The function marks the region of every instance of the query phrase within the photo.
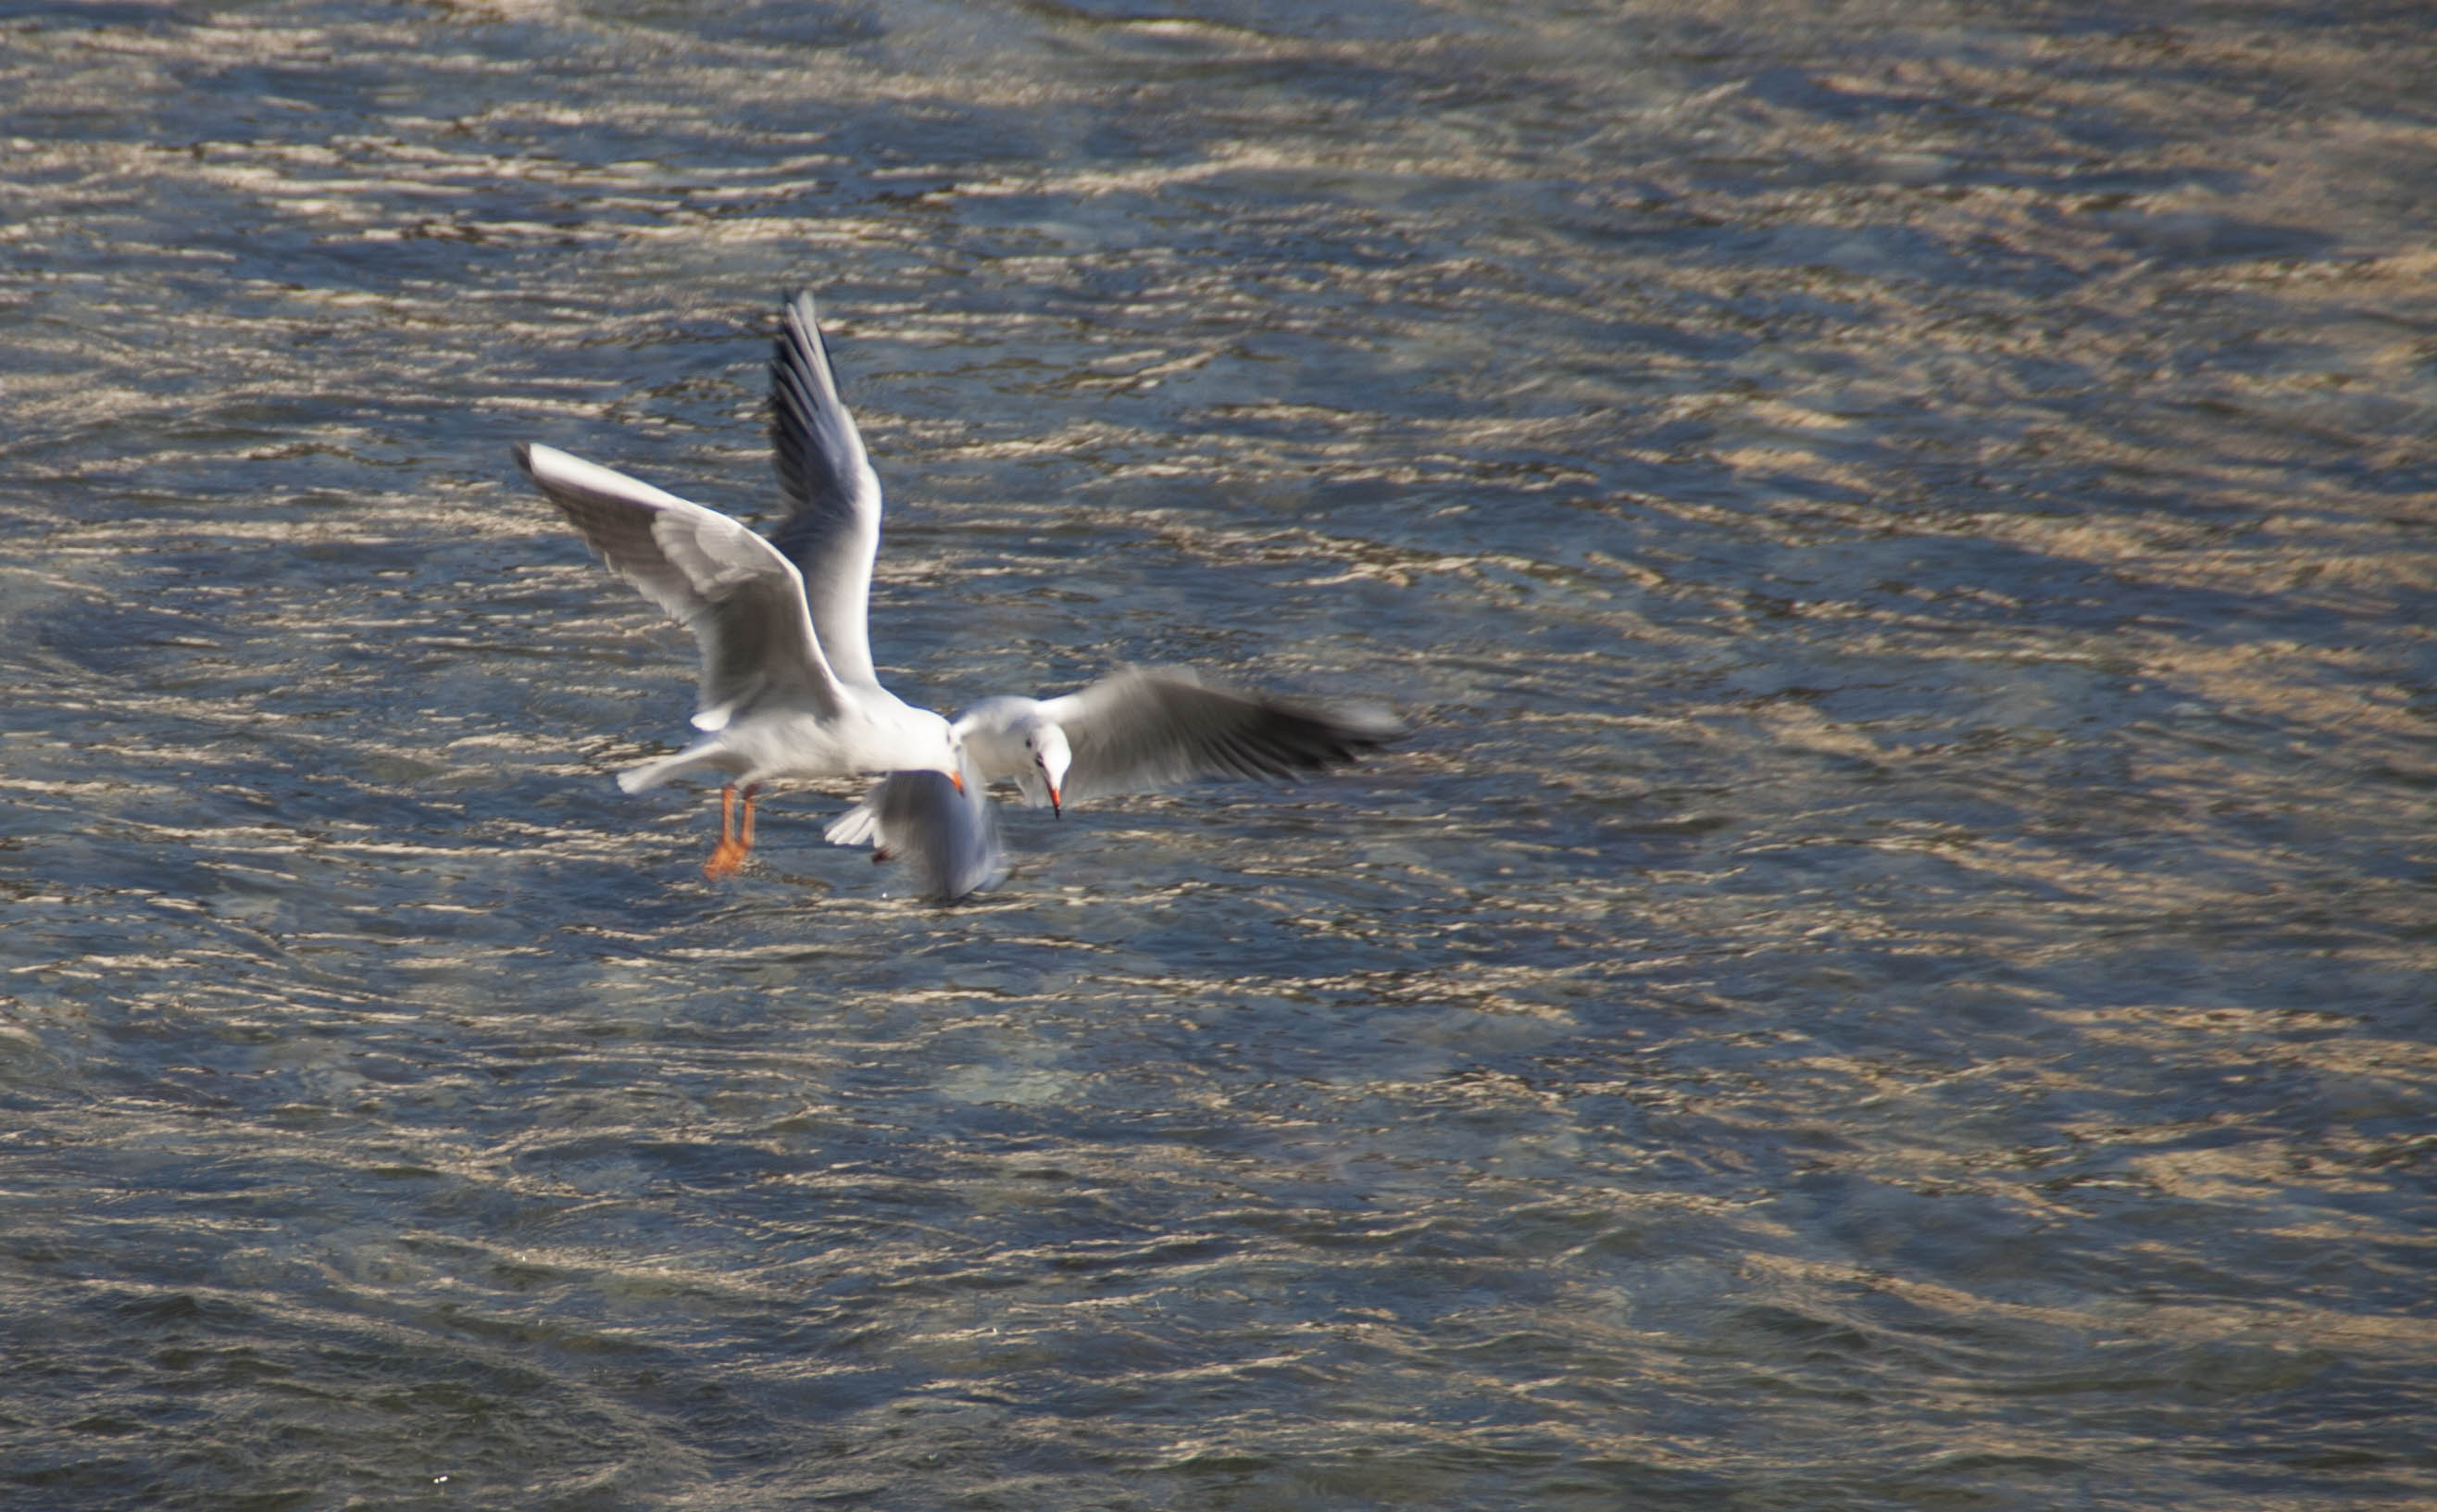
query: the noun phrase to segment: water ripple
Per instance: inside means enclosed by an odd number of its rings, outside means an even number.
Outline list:
[[[2429,37],[2416,10],[2264,6],[2132,23],[2091,5],[1872,14],[1789,0],[1619,7],[741,5],[708,19],[642,4],[293,2],[226,14],[134,5],[0,9],[0,617],[13,697],[0,713],[0,1195],[9,1486],[45,1506],[2411,1506],[2428,1502],[2431,801]],[[692,650],[600,572],[513,475],[510,442],[549,441],[768,524],[760,370],[777,296],[815,286],[891,501],[873,640],[892,683],[940,704],[1168,660],[1313,696],[1387,699],[1414,732],[1359,768],[1273,791],[1218,783],[1008,819],[1018,869],[1004,888],[947,909],[818,836],[845,789],[780,795],[749,873],[710,886],[706,794],[619,795],[608,775],[683,736]]]

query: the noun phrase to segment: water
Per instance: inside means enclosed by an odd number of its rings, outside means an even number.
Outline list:
[[[2426,1506],[2437,1495],[2432,853],[2437,41],[2420,6],[1988,4],[1074,5],[374,4],[0,6],[0,658],[4,658],[0,1502],[56,1508],[1650,1508]],[[543,440],[768,522],[760,368],[780,294],[814,287],[891,498],[873,629],[892,682],[931,702],[1073,685],[1129,660],[1404,711],[1414,736],[1352,772],[1275,791],[1229,782],[1009,819],[1018,874],[952,909],[818,836],[846,794],[800,791],[770,808],[753,869],[706,885],[713,806],[698,789],[621,796],[608,774],[685,734],[691,650],[596,567],[513,471],[510,444]]]

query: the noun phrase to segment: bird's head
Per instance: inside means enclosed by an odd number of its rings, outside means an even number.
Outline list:
[[[1061,794],[1072,759],[1069,744],[1061,727],[1051,721],[1036,718],[1026,722],[1023,731],[1026,753],[1041,774],[1045,785],[1054,815],[1062,817]]]

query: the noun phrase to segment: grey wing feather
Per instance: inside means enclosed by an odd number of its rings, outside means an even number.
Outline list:
[[[702,656],[699,725],[718,729],[731,712],[766,694],[809,698],[824,714],[836,712],[839,692],[813,631],[796,569],[742,523],[614,471],[546,447],[516,447],[518,465],[616,574],[694,634]]]
[[[1350,761],[1403,733],[1394,720],[1374,713],[1316,708],[1206,685],[1185,670],[1128,669],[1043,706],[1067,735],[1073,757],[1063,792],[1071,800],[1208,776],[1281,778]]]
[[[924,879],[926,895],[950,902],[996,884],[1008,870],[992,802],[985,796],[983,781],[970,770],[962,792],[942,773],[932,771],[894,771],[873,787],[866,801],[876,821],[878,850],[874,858],[892,857],[911,863]]]
[[[776,469],[793,510],[772,536],[772,544],[800,571],[821,644],[841,681],[877,685],[868,632],[869,587],[879,538],[883,494],[853,420],[840,395],[809,294],[799,293],[789,305],[770,360],[770,434]]]

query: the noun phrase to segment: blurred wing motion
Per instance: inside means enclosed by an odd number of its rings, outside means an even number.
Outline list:
[[[875,844],[873,861],[903,860],[913,865],[923,880],[925,896],[951,902],[997,884],[1008,872],[994,809],[977,774],[968,771],[962,791],[943,774],[928,771],[896,771],[873,785],[864,801],[832,823],[825,834],[834,844]]]
[[[1063,730],[1072,756],[1061,796],[1063,800],[1160,786],[1198,777],[1239,776],[1274,780],[1349,762],[1402,734],[1402,727],[1384,712],[1365,710],[1326,710],[1211,687],[1184,669],[1126,669],[1064,696],[1042,701],[1041,715]]]

